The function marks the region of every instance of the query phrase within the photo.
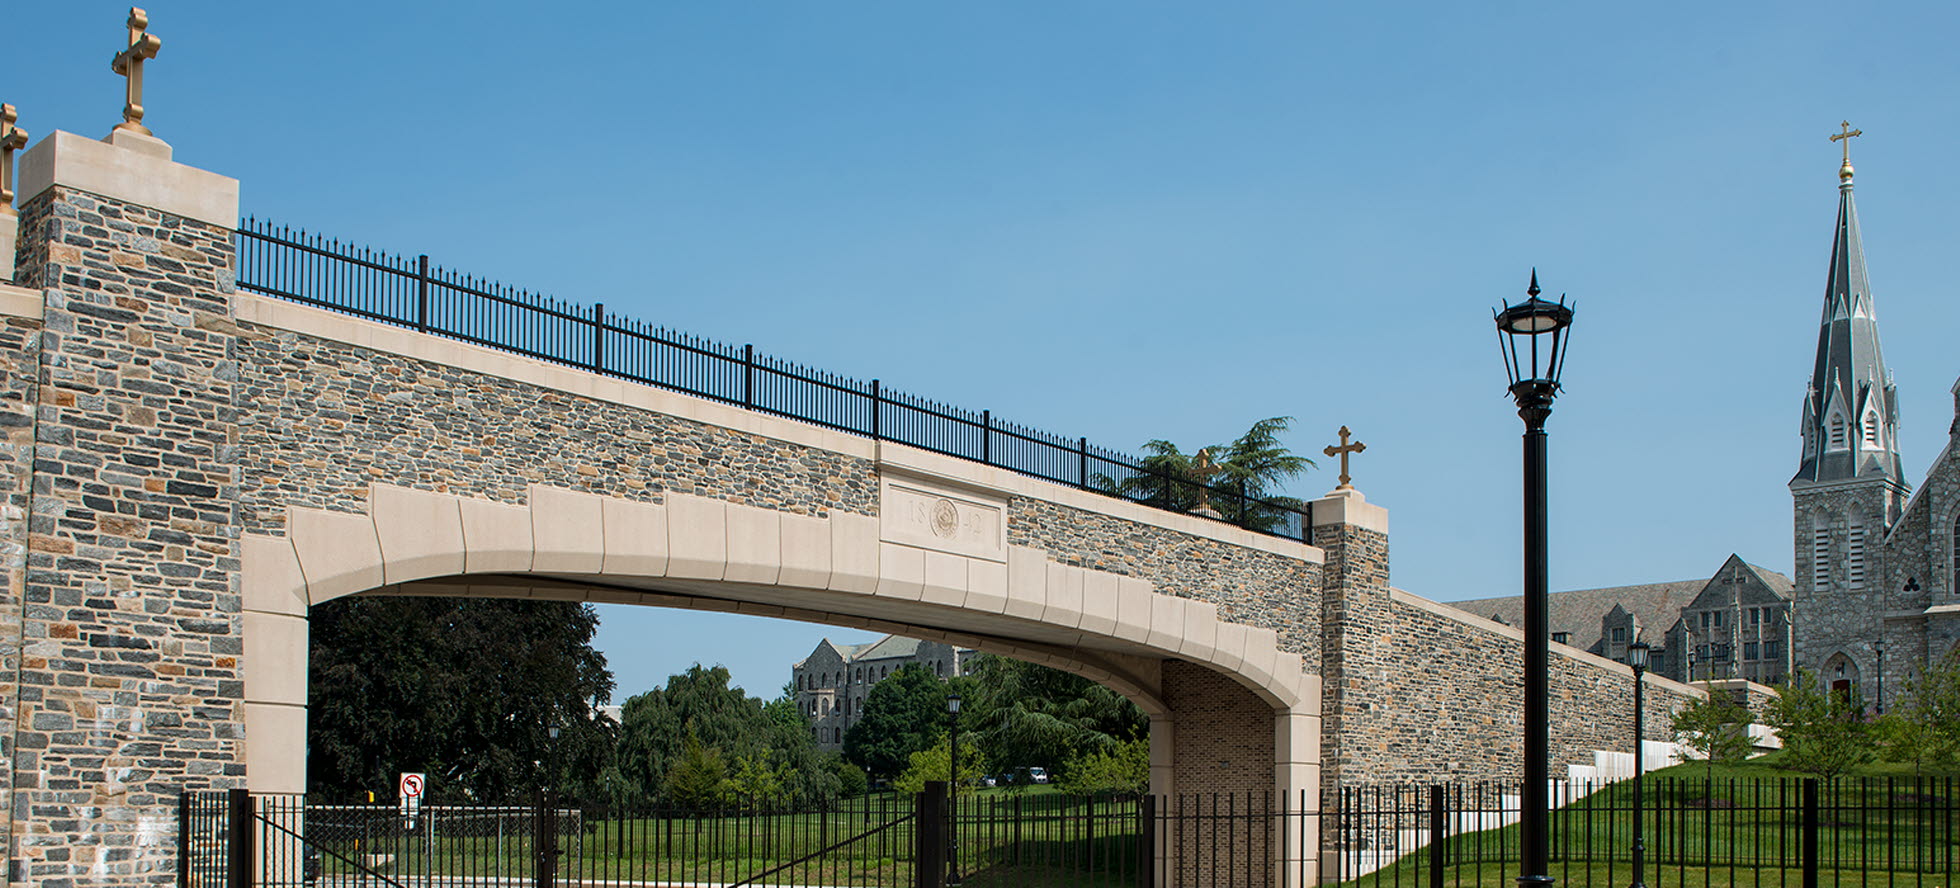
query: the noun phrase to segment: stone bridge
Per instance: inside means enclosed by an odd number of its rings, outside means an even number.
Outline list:
[[[239,289],[236,181],[173,162],[167,144],[120,134],[107,142],[56,132],[24,156],[14,286],[0,285],[0,489],[9,581],[0,608],[0,735],[13,883],[156,884],[174,872],[176,793],[190,787],[302,792],[305,784],[307,616],[311,605],[346,595],[514,596],[730,611],[913,635],[1055,666],[1117,689],[1149,713],[1153,792],[1276,791],[1311,807],[1334,781],[1515,774],[1517,634],[1388,587],[1387,513],[1350,489],[1313,502],[1309,545],[975,463]],[[1571,651],[1556,666],[1560,760],[1576,761],[1617,736],[1597,716],[1602,698],[1625,699],[1632,680],[1623,668]],[[1663,708],[1691,691],[1654,694]]]

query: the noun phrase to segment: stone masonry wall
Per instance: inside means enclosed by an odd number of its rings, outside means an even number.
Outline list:
[[[1340,684],[1343,724],[1333,762],[1344,784],[1448,780],[1516,780],[1521,778],[1523,641],[1392,597],[1344,627],[1385,640],[1376,646],[1349,645]],[[1549,664],[1551,777],[1562,777],[1568,764],[1591,765],[1593,750],[1627,750],[1632,744],[1632,676],[1554,651]],[[1690,699],[1651,682],[1646,693],[1648,736],[1664,728],[1672,712]]]
[[[1321,565],[1025,497],[1015,497],[1010,505],[1009,544],[1042,549],[1058,562],[1143,579],[1155,584],[1157,592],[1216,603],[1222,620],[1276,630],[1282,651],[1302,654],[1306,673],[1320,672]]]
[[[37,404],[40,340],[40,322],[18,318],[5,318],[0,324],[0,564],[4,564],[4,586],[0,588],[0,762],[11,761],[14,748],[27,567],[28,517],[31,505],[30,486],[34,455],[34,417]],[[0,815],[12,824],[12,772],[9,768],[0,777]]]
[[[282,532],[287,506],[365,511],[368,486],[374,481],[507,502],[522,502],[528,483],[543,483],[628,499],[655,500],[666,490],[821,517],[833,510],[874,515],[879,494],[875,466],[869,461],[396,355],[244,323],[238,327],[239,407],[255,417],[240,430],[242,525],[247,532]]]
[[[34,884],[161,885],[174,881],[169,856],[155,853],[175,828],[174,803],[180,789],[243,786],[239,597],[236,592],[233,364],[222,324],[232,283],[230,231],[57,186],[28,201],[23,211],[21,282],[45,293],[45,325],[33,394],[37,417],[14,749],[15,878]],[[30,390],[10,380],[8,397]]]
[[[1322,767],[1327,787],[1410,781],[1518,780],[1522,777],[1523,642],[1467,617],[1460,618],[1401,598],[1389,586],[1388,536],[1350,524],[1314,527],[1314,541],[1326,551],[1326,574]],[[1552,777],[1563,776],[1566,764],[1592,764],[1593,750],[1631,749],[1632,677],[1628,674],[1559,653],[1556,645],[1549,666]],[[1649,683],[1646,698],[1649,729],[1658,729],[1686,698]]]

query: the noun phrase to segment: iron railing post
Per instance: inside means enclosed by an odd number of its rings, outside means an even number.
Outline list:
[[[192,796],[190,790],[182,790],[178,802],[178,885],[187,888],[191,885],[191,869],[194,838],[192,826]]]
[[[882,412],[881,405],[882,400],[880,379],[872,379],[870,385],[871,411],[871,436],[875,442],[882,439],[881,416]]]
[[[752,343],[744,345],[743,365],[744,369],[744,405],[752,410],[755,406],[754,391],[755,366],[754,355],[754,347]]]
[[[417,330],[424,332],[428,331],[428,323],[430,292],[430,264],[428,255],[424,254],[418,256],[417,281]]]
[[[593,318],[592,363],[591,368],[596,372],[603,372],[604,356],[605,309],[604,303],[594,303]]]
[[[244,789],[232,789],[227,792],[226,803],[227,812],[226,883],[227,888],[251,888],[253,864],[253,815],[250,793]]]
[[[557,844],[556,808],[549,789],[539,792],[538,809],[534,818],[536,829],[536,837],[533,845],[537,861],[535,869],[534,888],[555,888],[558,851]]]
[[[1147,794],[1142,797],[1138,808],[1140,845],[1138,853],[1138,888],[1153,888],[1155,880],[1155,856],[1157,825],[1156,811],[1157,799],[1154,795]]]
[[[1090,489],[1090,478],[1088,468],[1088,442],[1086,437],[1081,437],[1078,446],[1080,487],[1084,489]]]
[[[946,817],[946,783],[939,781],[926,781],[924,790],[915,796],[915,888],[944,888],[945,867]]]
[[[1819,839],[1820,824],[1818,790],[1818,780],[1814,778],[1805,778],[1802,785],[1802,888],[1818,888],[1820,872]]]
[[[1446,788],[1441,784],[1435,784],[1430,787],[1429,836],[1430,853],[1429,868],[1429,885],[1433,888],[1443,888],[1446,855],[1444,842],[1447,831],[1447,823],[1445,801]]]
[[[982,446],[981,451],[983,464],[991,465],[991,410],[983,410],[982,435]]]

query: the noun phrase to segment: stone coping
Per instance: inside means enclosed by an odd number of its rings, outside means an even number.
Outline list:
[[[44,295],[39,291],[0,282],[0,316],[16,317],[42,320],[44,316]]]
[[[1453,607],[1446,603],[1434,601],[1396,588],[1390,588],[1390,594],[1393,601],[1415,607],[1462,624],[1523,643],[1525,636],[1521,629],[1476,616]],[[1631,679],[1633,670],[1625,664],[1566,645],[1552,644],[1550,648],[1555,655],[1620,674]],[[1707,690],[1650,673],[1644,674],[1644,681],[1650,685],[1685,696],[1706,698]]]
[[[453,367],[750,434],[864,459],[881,468],[1004,495],[1023,496],[1315,564],[1325,563],[1324,550],[1309,544],[1245,530],[1220,522],[1161,510],[1013,472],[888,441],[880,441],[672,391],[285,300],[241,291],[233,294],[233,313],[237,320]]]
[[[21,159],[18,188],[19,202],[24,202],[58,185],[230,229],[238,224],[239,180],[170,161],[153,153],[57,130],[27,150]]]

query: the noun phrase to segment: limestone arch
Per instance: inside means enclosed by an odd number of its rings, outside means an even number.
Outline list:
[[[1273,711],[1275,788],[1285,791],[1318,789],[1319,677],[1304,673],[1301,655],[1280,650],[1275,631],[1220,621],[1215,604],[1156,593],[1148,581],[1054,562],[1041,550],[1010,546],[1005,563],[884,542],[874,516],[836,512],[820,518],[669,492],[658,502],[635,501],[534,484],[523,506],[375,483],[367,514],[289,507],[285,537],[251,534],[241,540],[247,783],[262,791],[304,791],[307,613],[311,605],[354,594],[522,597],[720,610],[910,635],[1028,660],[1090,678],[1136,702],[1151,719],[1153,793],[1172,791],[1174,727],[1157,672],[1166,662],[1188,662],[1229,678]]]

